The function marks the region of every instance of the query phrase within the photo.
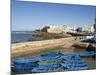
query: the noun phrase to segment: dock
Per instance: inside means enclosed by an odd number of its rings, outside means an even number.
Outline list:
[[[11,49],[11,57],[14,58],[26,56],[32,56],[34,53],[35,55],[40,53],[43,52],[48,52],[48,50],[58,47],[62,46],[66,44],[66,47],[68,47],[72,46],[75,41],[75,39],[74,41],[75,37],[69,37],[67,38],[53,39],[48,40],[36,41],[27,42],[19,43],[12,44]]]

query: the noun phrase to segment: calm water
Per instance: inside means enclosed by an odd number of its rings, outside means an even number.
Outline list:
[[[12,43],[17,42],[25,42],[32,38],[32,34],[25,33],[27,34],[23,33],[12,33],[11,36],[11,41]]]

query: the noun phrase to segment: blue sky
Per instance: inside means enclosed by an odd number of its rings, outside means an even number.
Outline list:
[[[64,4],[49,3],[35,2],[28,2],[18,1],[12,0],[12,17],[11,15],[12,19],[12,30],[15,31],[22,31],[29,30],[27,31],[34,30],[40,28],[41,28],[46,25],[49,24],[67,25],[69,25],[74,26],[72,25],[78,26],[89,25],[93,25],[94,23],[94,19],[96,15],[96,7],[94,6],[88,6],[80,5]]]

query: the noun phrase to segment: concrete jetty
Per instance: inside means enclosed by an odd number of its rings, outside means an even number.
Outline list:
[[[34,53],[35,55],[40,53],[43,52],[48,52],[48,50],[58,47],[62,46],[66,44],[68,44],[65,46],[69,46],[68,47],[73,45],[73,44],[75,41],[75,37],[69,37],[67,38],[53,39],[48,40],[36,41],[27,42],[19,43],[12,44],[11,49],[11,57],[14,58],[26,56],[32,56]]]

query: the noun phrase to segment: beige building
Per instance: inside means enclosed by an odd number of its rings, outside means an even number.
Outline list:
[[[74,27],[65,26],[61,26],[63,25],[59,26],[61,25],[54,25],[50,26],[50,28],[46,31],[49,33],[58,33],[56,34],[61,33],[73,32],[77,32],[75,31],[76,29],[76,27],[72,26]]]
[[[46,31],[49,33],[57,33],[55,34],[63,33],[64,28],[61,26],[50,26],[50,28]]]

